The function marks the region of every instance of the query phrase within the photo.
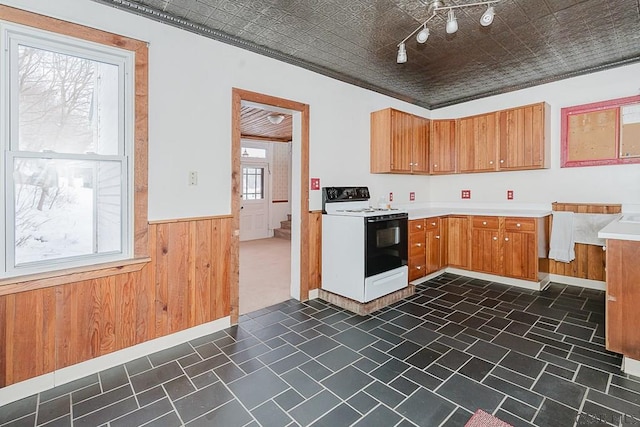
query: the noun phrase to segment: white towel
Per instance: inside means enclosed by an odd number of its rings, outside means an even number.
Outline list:
[[[574,212],[559,212],[553,211],[553,218],[550,242],[549,258],[558,261],[568,263],[575,259],[574,240]]]
[[[616,220],[620,216],[617,214],[582,214],[580,213],[575,215],[574,220],[574,239],[575,243],[587,244],[601,246],[605,246],[605,239],[598,238],[598,232],[612,221]]]

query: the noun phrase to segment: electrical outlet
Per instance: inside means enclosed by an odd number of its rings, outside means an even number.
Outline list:
[[[389,202],[393,201],[393,194],[391,191],[389,194]]]
[[[318,178],[311,178],[311,182],[310,189],[313,190],[320,190],[320,179]]]
[[[514,198],[514,191],[512,190],[507,190],[507,200],[513,200]]]
[[[410,192],[410,193],[409,197],[410,201],[415,201],[415,192]]]
[[[461,198],[464,199],[471,199],[471,190],[462,190],[461,193]]]
[[[189,185],[192,186],[196,186],[198,183],[198,175],[197,171],[190,171],[189,174]]]

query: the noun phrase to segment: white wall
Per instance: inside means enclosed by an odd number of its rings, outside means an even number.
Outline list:
[[[472,189],[472,203],[506,203],[506,189],[515,189],[516,203],[549,203],[553,201],[607,202],[640,203],[640,165],[559,169],[560,107],[638,94],[640,69],[638,64],[475,101],[430,112],[419,107],[325,77],[315,73],[87,0],[2,0],[6,4],[150,42],[149,173],[149,220],[229,214],[231,187],[231,89],[235,87],[310,104],[310,177],[320,177],[322,185],[366,185],[370,187],[373,203],[393,190],[395,203],[408,203],[410,191],[416,191],[416,203],[460,201],[460,188]],[[370,112],[391,107],[426,117],[440,118],[457,117],[522,105],[546,100],[552,107],[551,136],[551,170],[429,177],[419,176],[371,175],[369,171]],[[310,209],[321,209],[320,191],[311,191]],[[188,186],[187,175],[190,170],[198,171],[198,186]]]
[[[472,202],[493,203],[506,203],[506,189],[513,189],[515,193],[513,204],[520,203],[549,204],[554,201],[565,202],[575,202],[640,204],[640,165],[630,165],[560,168],[561,108],[640,94],[640,63],[577,77],[432,111],[431,118],[446,118],[466,116],[544,101],[551,105],[551,169],[545,170],[430,177],[431,200],[439,202],[460,202],[460,189],[472,189]]]
[[[412,178],[369,175],[369,112],[384,108],[393,107],[427,117],[430,112],[419,107],[325,77],[315,73],[100,4],[84,0],[2,0],[5,4],[150,42],[149,89],[149,220],[230,214],[231,185],[231,90],[235,87],[310,104],[310,176],[321,178],[321,185],[367,185],[381,193],[391,190],[408,194],[409,185],[418,186]],[[320,191],[313,191],[310,198],[310,209],[321,209]],[[198,171],[198,186],[188,186],[188,171]],[[427,200],[428,181],[419,180],[419,193]]]

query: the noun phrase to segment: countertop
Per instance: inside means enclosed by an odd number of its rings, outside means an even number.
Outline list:
[[[630,222],[620,221],[625,217],[622,214],[619,218],[613,221],[598,232],[598,237],[604,239],[627,240],[636,241],[640,241],[640,222]]]
[[[409,220],[427,218],[450,215],[466,215],[489,216],[522,217],[540,218],[551,214],[550,210],[513,209],[480,209],[456,207],[454,208],[410,208],[406,209],[409,214]]]

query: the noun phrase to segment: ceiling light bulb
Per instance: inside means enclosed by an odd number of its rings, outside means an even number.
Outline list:
[[[271,114],[267,116],[267,118],[271,124],[277,125],[281,123],[284,119],[285,118],[284,115],[278,114]]]
[[[487,10],[484,13],[481,17],[480,22],[482,26],[489,26],[493,22],[495,13],[494,10],[493,6],[488,6]]]
[[[417,33],[416,39],[418,43],[422,43],[421,44],[426,42],[430,34],[430,32],[426,25],[426,23],[424,27],[418,34]]]
[[[406,63],[407,61],[407,56],[405,42],[401,43],[400,44],[398,48],[397,59],[397,63],[399,64]]]
[[[458,29],[457,19],[456,19],[454,11],[451,9],[449,9],[447,22],[446,25],[446,33],[451,34],[455,33]]]

